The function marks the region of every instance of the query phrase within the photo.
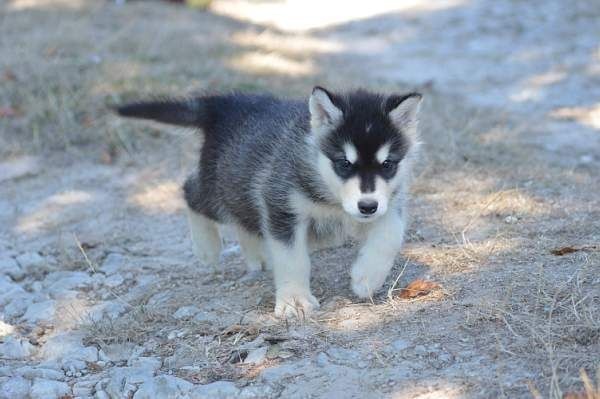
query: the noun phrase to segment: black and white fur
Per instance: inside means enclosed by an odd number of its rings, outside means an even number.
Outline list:
[[[276,290],[275,314],[279,316],[295,316],[317,308],[319,303],[311,293],[309,248],[322,245],[336,236],[352,235],[362,242],[351,272],[352,290],[361,298],[369,297],[382,286],[402,245],[407,216],[405,205],[411,168],[418,146],[417,126],[421,95],[417,93],[387,96],[360,90],[344,93],[332,93],[320,87],[315,87],[308,101],[283,100],[271,96],[236,93],[192,98],[185,100],[166,100],[131,104],[118,107],[117,112],[123,116],[149,119],[165,123],[200,128],[204,137],[198,170],[185,181],[184,191],[187,204],[194,252],[202,262],[209,263],[218,260],[221,246],[218,224],[230,224],[237,228],[240,243],[250,271],[260,270],[268,264],[273,270]]]

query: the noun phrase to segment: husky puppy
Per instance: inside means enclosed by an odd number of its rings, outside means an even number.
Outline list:
[[[315,87],[308,101],[283,100],[272,96],[237,93],[196,97],[182,100],[161,100],[128,104],[116,108],[120,115],[201,129],[204,138],[198,169],[186,181],[183,188],[187,204],[194,252],[203,263],[218,261],[221,245],[217,224],[232,224],[237,228],[240,245],[250,271],[257,271],[267,264],[273,269],[276,291],[275,315],[286,317],[309,313],[320,305],[310,290],[309,245],[318,244],[335,230],[359,237],[361,246],[351,271],[352,289],[360,298],[368,298],[382,286],[402,245],[407,216],[405,206],[411,167],[418,147],[417,123],[422,96],[417,93],[385,96],[363,90],[335,94],[321,87]]]

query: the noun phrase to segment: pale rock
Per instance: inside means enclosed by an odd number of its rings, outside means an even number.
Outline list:
[[[15,295],[12,299],[4,308],[4,314],[5,318],[10,319],[18,318],[22,316],[28,308],[33,302],[32,296],[24,292],[20,292],[22,293]]]
[[[210,323],[216,321],[217,319],[217,315],[216,317],[215,313],[202,311],[198,313],[194,316],[193,321],[198,322],[206,322]]]
[[[111,253],[107,255],[100,267],[100,271],[107,275],[109,275],[122,271],[127,260],[122,254],[116,253]]]
[[[154,372],[149,369],[137,367],[116,367],[111,370],[109,376],[109,380],[106,386],[105,390],[110,397],[127,397],[135,391],[135,386],[138,384],[143,384],[153,379]]]
[[[0,163],[0,182],[4,182],[10,180],[18,179],[38,174],[40,170],[40,163],[38,162],[38,158],[30,156],[22,156],[14,159],[6,160]]]
[[[20,285],[13,282],[9,277],[4,275],[0,275],[0,306],[5,304],[12,300],[15,296],[26,292],[23,289]]]
[[[30,344],[27,340],[10,335],[4,338],[4,342],[0,346],[0,358],[11,359],[23,359],[28,357],[32,355],[34,351],[34,346]]]
[[[0,385],[0,399],[15,399],[26,398],[28,397],[31,385],[30,381],[22,377],[18,376],[13,376],[6,381]]]
[[[10,276],[13,280],[18,281],[22,280],[25,276],[25,272],[19,265],[17,261],[13,258],[8,256],[0,255],[0,273]]]
[[[260,347],[249,352],[243,363],[246,364],[260,364],[264,362],[266,358],[267,350],[268,352],[268,347],[264,346],[265,347]]]
[[[21,254],[16,257],[16,261],[25,272],[30,273],[38,271],[47,264],[46,259],[36,252],[29,252]]]
[[[49,274],[44,281],[48,291],[53,296],[59,296],[61,292],[63,292],[79,288],[83,288],[91,285],[93,281],[89,274],[81,271],[60,271]]]
[[[321,352],[317,355],[316,360],[316,364],[320,367],[324,367],[328,365],[329,363],[329,359],[327,355],[323,352]]]
[[[14,331],[14,326],[4,322],[5,321],[0,320],[0,338],[7,336],[13,333]]]
[[[82,342],[83,334],[76,332],[64,332],[53,335],[49,338],[44,345],[40,353],[43,358],[47,361],[54,361],[59,362],[63,370],[69,370],[73,373],[86,369],[88,362],[96,362],[98,359],[98,351],[96,347],[90,346],[84,346]]]
[[[195,386],[190,393],[190,397],[193,399],[234,399],[238,398],[240,394],[240,390],[236,387],[234,383],[229,381],[217,381],[212,383],[204,385]]]
[[[175,312],[173,316],[177,319],[186,319],[191,317],[200,312],[200,309],[195,306],[185,306],[181,307]]]
[[[405,350],[411,346],[410,342],[404,339],[397,339],[391,343],[391,347],[392,347],[394,351],[400,352]]]
[[[64,374],[56,370],[50,368],[40,367],[24,366],[15,370],[15,374],[31,380],[35,378],[47,379],[52,380],[64,380]]]
[[[135,367],[149,369],[155,372],[159,370],[162,364],[162,362],[159,358],[155,357],[133,357],[128,360],[127,365],[131,367]]]
[[[91,321],[96,322],[100,321],[105,317],[111,320],[113,320],[117,318],[126,311],[126,306],[119,302],[107,301],[98,304],[88,310],[87,315]]]
[[[63,382],[45,379],[36,378],[33,382],[30,392],[31,399],[57,399],[70,394],[71,392],[69,385]]]
[[[161,375],[143,383],[133,397],[135,399],[174,398],[189,398],[190,396],[189,392],[195,386],[187,381],[180,378],[168,375]]]
[[[105,285],[112,288],[116,287],[120,285],[124,282],[124,278],[119,274],[113,274],[105,278],[104,283]]]
[[[55,314],[55,308],[56,302],[53,300],[48,300],[36,303],[29,305],[25,313],[21,318],[24,322],[35,323],[42,321],[49,321],[53,319]]]
[[[244,387],[241,391],[238,396],[231,396],[238,399],[263,399],[273,397],[274,395],[273,389],[269,385],[260,386],[254,385],[250,386]]]

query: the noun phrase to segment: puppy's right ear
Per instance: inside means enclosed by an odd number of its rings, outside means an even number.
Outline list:
[[[334,104],[333,97],[326,89],[316,86],[313,90],[309,100],[309,108],[311,116],[311,127],[313,132],[318,133],[328,129],[333,129],[341,122],[343,115],[343,111]]]

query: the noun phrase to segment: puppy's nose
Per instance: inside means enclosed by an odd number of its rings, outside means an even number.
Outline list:
[[[377,211],[378,205],[377,201],[370,200],[366,200],[364,201],[359,201],[358,204],[359,211],[364,215],[371,215],[375,213]]]

